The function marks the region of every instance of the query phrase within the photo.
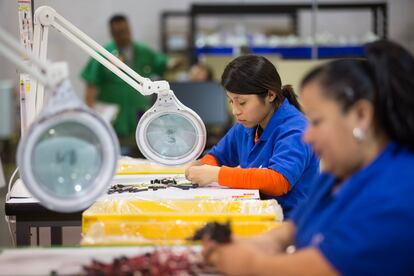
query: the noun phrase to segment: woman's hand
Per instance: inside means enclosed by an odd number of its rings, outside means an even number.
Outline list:
[[[296,230],[294,224],[289,220],[282,223],[281,225],[277,226],[269,231],[259,235],[251,237],[247,239],[242,239],[241,241],[252,245],[263,251],[264,253],[272,255],[278,254],[286,252],[286,248],[294,243],[294,234]]]
[[[220,168],[221,167],[206,165],[195,165],[188,167],[186,170],[186,178],[193,183],[197,183],[201,186],[205,186],[213,182],[218,182],[218,176]]]
[[[191,180],[188,177],[189,172],[189,168],[193,167],[194,166],[199,166],[203,165],[199,160],[195,160],[190,162],[185,165],[185,175],[186,179]]]
[[[256,247],[248,243],[236,241],[228,244],[220,245],[213,241],[204,239],[203,242],[203,251],[202,253],[206,261],[214,265],[217,270],[228,275],[252,275],[256,274],[256,269],[258,265],[258,260],[266,257],[266,254]]]
[[[285,248],[284,248],[276,242],[275,241],[272,237],[268,235],[264,234],[260,235],[249,238],[240,239],[240,242],[243,243],[250,245],[267,254],[272,255],[276,254],[283,253],[285,252]]]

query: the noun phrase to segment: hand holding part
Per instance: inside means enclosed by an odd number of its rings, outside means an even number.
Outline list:
[[[193,167],[194,166],[199,166],[204,165],[198,160],[194,160],[186,164],[184,169],[185,173],[185,176],[187,180],[189,180],[188,177],[189,172],[189,168]]]
[[[189,167],[186,173],[186,178],[192,182],[192,183],[196,183],[200,185],[201,186],[205,186],[213,182],[218,182],[218,178],[220,167],[208,165],[203,165],[199,166],[193,166]]]

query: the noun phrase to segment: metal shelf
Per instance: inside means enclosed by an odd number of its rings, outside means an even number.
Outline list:
[[[193,62],[197,61],[197,55],[202,52],[212,52],[217,51],[228,52],[230,49],[218,48],[215,51],[213,48],[197,49],[195,46],[195,35],[198,28],[197,21],[200,16],[211,15],[245,15],[249,14],[254,15],[288,15],[296,35],[298,34],[298,15],[300,11],[313,9],[311,4],[192,4],[190,12],[189,52],[191,53]],[[319,3],[317,7],[319,11],[322,10],[369,10],[372,15],[372,30],[378,37],[387,38],[387,5],[384,1],[377,3],[361,3],[339,4],[329,4]],[[253,47],[249,50],[254,53],[278,53],[287,58],[311,58],[308,52],[312,49],[308,47],[291,47],[263,48]],[[357,45],[350,47],[318,47],[318,56],[322,58],[346,56],[355,56],[362,55],[362,47]]]
[[[312,4],[207,4],[198,4],[191,5],[190,11],[165,11],[161,14],[160,21],[161,46],[164,53],[174,53],[168,46],[167,20],[174,18],[185,18],[189,20],[188,40],[188,45],[186,49],[181,50],[180,53],[190,55],[195,62],[199,54],[220,54],[224,55],[233,53],[233,49],[226,47],[215,47],[195,48],[195,35],[198,29],[198,17],[208,15],[288,15],[294,34],[298,35],[299,31],[298,28],[299,12],[305,10],[312,10]],[[371,12],[372,18],[372,31],[378,36],[382,38],[386,38],[388,34],[388,18],[387,3],[383,2],[376,2],[374,3],[351,3],[345,4],[325,3],[319,3],[317,7],[319,11],[326,10],[367,10]],[[285,58],[310,58],[311,47],[251,47],[250,52],[258,54],[278,54]],[[355,45],[347,47],[333,45],[332,47],[324,46],[317,49],[319,58],[326,58],[350,56],[361,56],[363,50],[360,45]]]
[[[251,54],[264,55],[278,55],[282,58],[287,59],[312,59],[312,47],[299,47],[252,47],[249,49]],[[321,46],[317,47],[317,55],[319,59],[329,58],[352,57],[358,57],[362,56],[364,50],[363,46],[358,45],[356,46]],[[195,48],[195,56],[204,55],[234,55],[234,48],[230,47],[205,47],[201,48]]]

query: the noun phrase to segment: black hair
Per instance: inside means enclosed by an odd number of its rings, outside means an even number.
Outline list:
[[[367,45],[365,49],[365,59],[337,60],[321,66],[311,71],[303,80],[301,86],[302,88],[312,81],[317,81],[322,86],[324,95],[337,101],[345,113],[359,100],[365,99],[371,102],[374,108],[374,118],[375,128],[384,132],[391,139],[414,149],[414,58],[403,48],[395,43],[385,40],[380,40]]]
[[[280,77],[274,65],[269,60],[262,56],[252,55],[243,55],[230,62],[226,67],[222,75],[221,84],[227,91],[238,94],[256,94],[259,98],[264,99],[268,94],[270,90],[276,92],[276,98],[275,103],[277,107],[282,104],[285,98],[300,111],[300,105],[297,100],[297,97],[293,90],[292,86],[288,85],[282,86]]]
[[[111,28],[114,23],[124,22],[128,22],[128,20],[126,16],[122,14],[116,14],[112,16],[109,21],[109,25]]]

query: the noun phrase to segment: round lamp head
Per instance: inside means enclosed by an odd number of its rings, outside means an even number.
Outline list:
[[[53,195],[60,198],[74,198],[80,193],[88,192],[88,187],[91,187],[90,180],[98,177],[100,169],[103,163],[103,154],[102,150],[103,146],[96,134],[89,128],[83,124],[72,121],[61,121],[45,127],[45,131],[33,140],[32,152],[29,163],[33,176],[37,183],[41,183],[40,188]]]
[[[145,157],[158,163],[166,165],[180,165],[196,159],[203,152],[206,141],[206,130],[204,124],[201,119],[196,113],[179,102],[171,91],[168,95],[158,95],[157,101],[153,107],[143,115],[138,125],[136,132],[136,141],[140,150]]]
[[[94,114],[86,111],[71,110],[62,112],[44,120],[40,120],[33,124],[27,134],[21,139],[18,149],[18,164],[21,177],[27,188],[40,203],[49,209],[60,212],[74,212],[83,210],[90,206],[100,196],[106,192],[114,175],[118,158],[118,142],[114,133],[110,126]]]

